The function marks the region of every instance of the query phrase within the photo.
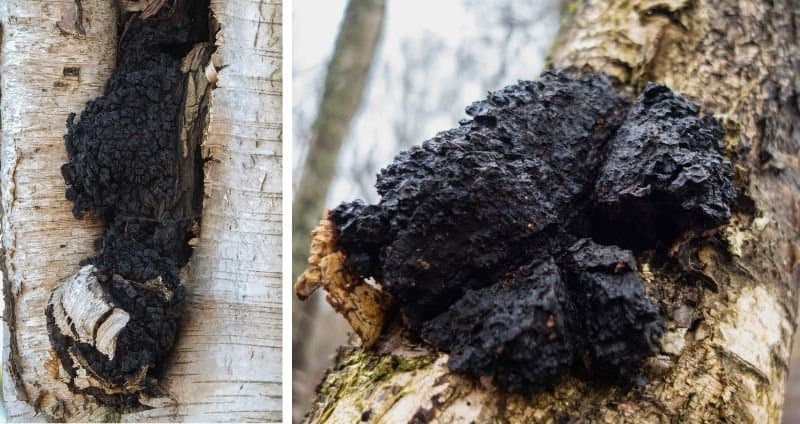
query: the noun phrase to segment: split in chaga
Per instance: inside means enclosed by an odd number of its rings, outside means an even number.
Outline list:
[[[89,102],[77,121],[75,114],[68,116],[65,143],[69,161],[61,167],[67,187],[66,198],[73,202],[73,214],[80,219],[88,211],[104,219],[108,228],[97,242],[97,255],[82,262],[81,271],[54,289],[46,312],[51,343],[70,379],[71,389],[93,395],[105,403],[137,405],[139,392],[150,388],[152,379],[175,341],[185,302],[185,290],[178,274],[191,255],[190,239],[194,237],[202,209],[203,179],[200,145],[208,103],[209,84],[202,70],[210,58],[207,2],[166,2],[154,16],[135,15],[128,21],[120,41],[117,65],[101,97]]]
[[[711,116],[700,117],[698,107],[662,86],[648,85],[633,105],[602,75],[591,74],[578,77],[558,72],[547,72],[537,81],[509,86],[466,108],[472,119],[397,156],[378,176],[379,204],[345,203],[330,212],[327,221],[336,235],[334,251],[345,256],[343,271],[362,279],[373,277],[403,316],[411,334],[450,354],[450,368],[478,377],[490,377],[509,391],[533,392],[553,385],[570,370],[591,379],[628,386],[642,382],[641,362],[656,350],[666,324],[656,305],[646,297],[644,284],[637,274],[634,251],[669,244],[685,230],[713,228],[729,219],[735,195],[730,162],[723,155],[721,124]],[[316,258],[297,283],[300,290],[325,285],[324,259]]]

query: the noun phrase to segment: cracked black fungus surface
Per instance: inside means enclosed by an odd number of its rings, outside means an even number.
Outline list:
[[[66,352],[76,351],[89,362],[89,367],[101,377],[115,385],[121,384],[143,366],[155,371],[173,345],[182,314],[185,297],[184,288],[178,273],[192,253],[187,241],[192,237],[192,224],[199,218],[202,204],[202,164],[198,149],[193,157],[184,158],[179,140],[180,121],[185,95],[181,60],[197,42],[207,41],[207,2],[188,2],[186,7],[177,2],[178,11],[167,3],[156,16],[143,20],[136,16],[131,20],[120,42],[117,65],[106,86],[104,95],[88,103],[77,121],[74,113],[68,117],[65,141],[69,162],[62,166],[62,174],[68,187],[66,197],[73,202],[73,214],[80,219],[89,211],[105,219],[108,228],[97,242],[97,256],[85,260],[81,265],[92,264],[100,270],[99,280],[116,305],[130,314],[130,321],[117,339],[117,355],[111,360],[88,344],[78,343],[59,334],[53,324],[52,311],[47,311],[51,340],[62,361],[70,361]],[[148,290],[137,284],[159,278],[169,293]],[[104,401],[112,403],[131,401],[98,394]],[[180,167],[191,167],[189,173]]]
[[[398,155],[378,176],[379,203],[371,206],[358,201],[341,204],[328,215],[337,230],[337,246],[347,254],[346,267],[364,277],[374,277],[392,295],[413,335],[450,354],[449,367],[474,376],[489,377],[511,391],[532,392],[552,386],[567,371],[625,386],[641,383],[641,362],[655,350],[666,325],[657,307],[646,297],[644,284],[637,274],[633,251],[671,241],[686,229],[710,228],[727,221],[735,195],[731,166],[723,154],[721,124],[711,116],[698,117],[700,108],[662,86],[648,85],[632,105],[601,75],[591,74],[579,77],[550,71],[536,81],[524,81],[489,94],[487,100],[474,103],[466,109],[472,119]]]

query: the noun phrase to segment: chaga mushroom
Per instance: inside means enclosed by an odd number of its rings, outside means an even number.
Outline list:
[[[575,337],[580,342],[576,346],[577,361],[585,373],[601,381],[619,383],[623,385],[644,382],[640,368],[641,360],[657,350],[659,339],[666,329],[659,310],[646,296],[644,284],[637,274],[636,262],[632,252],[615,246],[598,245],[589,239],[581,239],[565,251],[562,264],[570,300],[573,304]]]
[[[381,172],[376,185],[382,200],[375,206],[346,203],[333,210],[329,216],[339,235],[338,244],[347,256],[347,266],[360,276],[380,279],[381,286],[395,298],[415,329],[422,322],[441,313],[468,289],[478,289],[494,283],[505,273],[524,262],[531,247],[546,243],[589,199],[594,175],[602,160],[604,145],[620,124],[628,103],[603,76],[592,75],[576,78],[563,74],[547,73],[537,82],[523,82],[491,94],[487,100],[475,103],[466,109],[473,119],[397,156],[392,164]]]
[[[690,228],[712,228],[729,220],[736,191],[732,184],[733,173],[730,163],[723,155],[723,129],[721,123],[711,116],[698,117],[699,107],[670,91],[667,87],[648,84],[610,144],[606,158],[595,183],[595,197],[597,217],[597,237],[630,247],[639,248],[655,244],[660,240],[669,242],[674,235]],[[626,237],[609,233],[621,228],[626,228]]]
[[[118,61],[102,97],[89,102],[77,121],[74,113],[68,117],[65,144],[69,160],[61,169],[67,186],[66,197],[73,202],[73,213],[79,220],[87,211],[104,219],[108,228],[97,242],[96,256],[84,260],[80,271],[54,288],[46,312],[51,344],[68,377],[70,389],[92,395],[109,404],[137,406],[139,393],[153,389],[153,376],[174,344],[185,304],[185,289],[178,274],[193,252],[188,242],[194,235],[202,207],[203,180],[200,148],[210,85],[203,71],[213,51],[208,41],[207,2],[165,2],[157,12],[132,17],[120,41]]]
[[[453,370],[479,376],[489,376],[499,386],[511,391],[534,391],[551,387],[573,366],[579,336],[576,332],[576,312],[558,268],[552,258],[538,259],[516,271],[510,281],[477,290],[470,290],[445,312],[425,323],[422,332],[422,339],[450,353],[449,366]]]
[[[506,391],[533,392],[550,387],[570,370],[589,379],[629,387],[643,382],[641,364],[647,356],[657,351],[666,323],[657,305],[647,297],[645,284],[638,275],[634,251],[663,248],[687,230],[707,230],[728,221],[736,193],[731,164],[723,155],[722,125],[710,115],[699,117],[699,107],[662,86],[649,84],[633,105],[602,74],[576,76],[563,72],[545,72],[538,81],[524,81],[491,94],[465,110],[473,118],[397,156],[378,176],[379,203],[370,206],[360,201],[344,203],[332,210],[314,233],[309,267],[298,280],[295,291],[304,296],[322,285],[329,293],[330,302],[346,316],[367,347],[374,343],[382,328],[369,328],[353,308],[369,308],[374,326],[389,320],[376,315],[399,312],[411,336],[450,354],[449,367],[476,377],[489,377]]]

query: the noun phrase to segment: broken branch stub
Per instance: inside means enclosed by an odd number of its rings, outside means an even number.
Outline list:
[[[321,286],[327,292],[326,299],[336,311],[343,315],[359,337],[365,347],[372,346],[380,334],[384,324],[384,318],[391,303],[390,295],[366,283],[362,278],[345,268],[345,255],[340,251],[335,250],[334,231],[330,220],[322,220],[319,226],[312,231],[311,249],[309,259],[309,266],[298,279],[295,285],[295,291],[301,299],[305,299]]]
[[[643,383],[642,363],[657,350],[666,323],[656,304],[647,297],[645,284],[638,274],[634,253],[648,248],[662,251],[687,230],[707,230],[728,220],[736,194],[730,162],[723,155],[721,124],[711,116],[700,117],[698,107],[662,86],[648,85],[633,105],[601,74],[577,76],[562,72],[545,72],[538,81],[524,81],[495,92],[466,108],[472,119],[398,155],[379,175],[376,186],[382,199],[373,206],[359,201],[342,204],[328,213],[328,250],[344,260],[336,275],[349,275],[348,280],[338,283],[330,272],[321,272],[316,259],[303,278],[325,287],[338,311],[354,317],[360,313],[351,309],[366,303],[351,299],[355,291],[342,288],[364,285],[364,278],[374,278],[381,288],[370,288],[394,302],[379,309],[385,313],[398,310],[412,335],[449,354],[449,368],[480,378],[488,378],[511,392],[533,392],[553,386],[566,373],[574,370],[591,380],[629,387]],[[373,322],[388,322],[388,318],[373,317]]]
[[[51,343],[65,373],[65,379],[72,390],[92,395],[108,405],[140,406],[139,398],[156,392],[154,375],[175,341],[185,302],[185,288],[178,275],[193,253],[189,244],[202,211],[203,179],[200,145],[206,121],[211,83],[205,78],[213,47],[208,41],[207,2],[161,2],[154,14],[132,17],[121,40],[117,65],[102,97],[89,102],[77,121],[73,113],[68,119],[65,140],[69,161],[61,167],[67,187],[66,197],[74,203],[73,214],[80,219],[86,211],[103,217],[108,227],[97,243],[97,256],[84,260],[82,270],[54,288],[46,312]]]

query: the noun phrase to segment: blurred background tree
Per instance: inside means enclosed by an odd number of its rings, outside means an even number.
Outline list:
[[[338,154],[353,118],[359,109],[378,42],[382,31],[385,11],[385,0],[352,0],[348,3],[331,59],[327,68],[324,88],[315,120],[308,133],[304,163],[293,201],[293,278],[306,266],[310,233],[324,213],[324,204],[329,187],[336,171]],[[320,294],[304,303],[292,298],[294,331],[307,337],[295,337],[293,341],[293,366],[297,369],[308,370],[306,374],[297,374],[298,398],[307,397],[314,384],[311,378],[305,375],[316,376],[322,369],[317,363],[307,363],[309,349],[318,350],[307,341],[314,340],[317,333],[313,325],[315,313],[321,306]],[[334,340],[341,339],[343,326],[334,326]]]
[[[383,26],[383,18],[386,7],[385,0],[351,0],[347,7],[325,77],[325,85],[316,118],[308,134],[308,146],[301,174],[292,205],[293,238],[292,247],[293,277],[304,268],[308,254],[309,234],[323,215],[326,194],[336,171],[336,159],[352,120],[359,108]],[[315,333],[311,326],[315,311],[320,300],[316,297],[306,304],[293,300],[293,312],[295,331],[299,334],[310,335]],[[307,369],[306,356],[302,338],[295,338],[292,362],[297,369]]]

